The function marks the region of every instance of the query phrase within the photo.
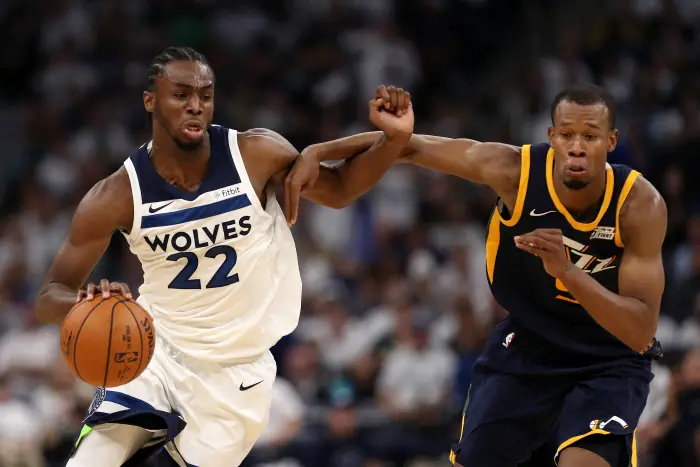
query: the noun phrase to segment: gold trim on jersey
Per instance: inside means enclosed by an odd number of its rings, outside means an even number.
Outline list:
[[[503,221],[498,210],[498,206],[496,206],[492,214],[488,227],[488,233],[486,241],[486,258],[487,274],[489,283],[493,283],[496,259],[500,243],[500,223],[505,221]]]
[[[617,203],[615,223],[616,223],[615,228],[614,240],[617,247],[624,248],[624,244],[622,240],[620,225],[619,221],[621,209],[635,182],[641,174],[641,173],[633,169],[629,174],[621,190]]]
[[[470,402],[471,390],[471,386],[470,384],[468,391],[462,415],[460,433],[458,442],[461,443],[463,438],[464,431],[464,427],[465,423],[467,410]],[[449,459],[453,466],[456,462],[456,453],[452,450],[450,450]]]
[[[463,441],[462,440],[465,421],[466,415],[466,411],[465,411],[462,416],[461,426],[460,433],[459,442]],[[456,453],[452,450],[451,449],[449,456],[450,461],[453,466],[456,462]]]
[[[594,230],[596,228],[606,212],[611,202],[614,185],[614,173],[612,167],[606,168],[606,187],[603,202],[599,212],[595,220],[590,223],[583,223],[576,221],[563,204],[558,197],[555,190],[553,180],[554,154],[554,150],[550,148],[547,155],[546,166],[546,180],[549,193],[552,200],[556,208],[567,220],[572,227],[577,230],[587,232]]]
[[[562,451],[576,442],[589,436],[597,434],[606,435],[610,434],[610,432],[597,428],[593,428],[588,432],[581,435],[575,436],[568,439],[561,443],[556,452],[555,457],[555,461]]]
[[[521,146],[521,167],[518,191],[514,208],[510,218],[507,220],[503,219],[499,216],[501,222],[506,226],[511,227],[515,226],[521,217],[527,193],[530,170],[530,154],[531,144]]]
[[[594,428],[588,432],[581,435],[570,438],[562,443],[557,450],[555,457],[555,461],[563,450],[578,441],[589,436],[596,434],[607,435],[611,433],[609,432],[598,428]],[[633,436],[631,448],[630,459],[630,467],[638,467],[637,445],[636,434],[636,428],[633,432]]]

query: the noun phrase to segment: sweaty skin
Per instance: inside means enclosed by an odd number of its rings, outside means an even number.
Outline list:
[[[296,206],[300,195],[331,208],[341,208],[369,190],[394,163],[411,136],[414,118],[410,103],[410,95],[401,89],[381,86],[369,104],[370,120],[382,131],[372,144],[346,156],[335,154],[333,142],[319,145],[302,155],[284,138],[271,130],[255,129],[237,134],[238,143],[247,172],[256,193],[264,206],[266,189],[270,185],[285,184],[287,222],[293,223],[297,212],[287,206]],[[106,298],[112,293],[119,293],[131,298],[127,284],[111,283],[104,278],[99,285],[88,284],[85,290],[80,289],[109,245],[114,231],[130,232],[134,217],[130,180],[125,168],[121,168],[94,186],[79,203],[68,235],[49,270],[35,303],[35,312],[42,322],[60,322],[77,301],[90,300],[99,292]],[[155,169],[168,182],[185,190],[195,190],[208,171],[209,143],[205,129],[210,124],[213,111],[213,76],[208,68],[192,62],[173,62],[167,66],[174,69],[158,80],[157,92],[144,92],[144,106],[154,117],[153,146],[151,159]],[[331,166],[319,163],[325,159],[339,160],[352,158]],[[389,112],[387,102],[394,104]]]

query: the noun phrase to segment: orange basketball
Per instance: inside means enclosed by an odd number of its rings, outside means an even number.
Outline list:
[[[97,387],[114,387],[124,385],[139,376],[151,361],[155,347],[155,332],[151,316],[135,302],[120,295],[114,295],[105,300],[99,294],[91,301],[83,301],[75,305],[64,319],[60,342],[61,349],[64,359],[76,376],[87,383]]]

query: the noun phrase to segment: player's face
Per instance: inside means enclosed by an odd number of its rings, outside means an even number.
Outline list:
[[[211,125],[214,108],[214,78],[212,70],[206,65],[199,62],[185,61],[178,61],[167,64],[164,76],[158,77],[156,81],[156,89],[154,93],[145,93],[144,98],[147,110],[153,112],[154,118],[171,136],[179,148],[186,150],[193,150],[197,148],[204,142],[207,128]],[[147,95],[151,94],[149,101]],[[149,103],[152,109],[149,110]]]
[[[549,141],[555,153],[555,173],[563,182],[566,187],[576,190],[582,189],[599,177],[604,177],[608,152],[613,151],[617,143],[618,131],[611,128],[607,106],[603,104],[581,105],[566,101],[562,101],[555,110],[554,117],[554,126],[549,128]]]

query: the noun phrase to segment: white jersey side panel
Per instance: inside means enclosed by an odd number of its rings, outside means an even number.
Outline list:
[[[232,161],[241,181],[231,179],[231,184],[203,193],[191,200],[173,198],[155,203],[142,202],[140,178],[131,160],[125,162],[134,193],[134,225],[127,237],[131,250],[139,259],[143,267],[144,281],[139,290],[139,303],[154,315],[157,334],[179,350],[193,357],[224,363],[248,360],[264,353],[282,337],[292,332],[298,324],[301,299],[301,281],[295,245],[291,232],[273,192],[269,192],[266,207],[262,206],[247,175],[237,143],[237,131],[228,130],[228,161]],[[209,168],[216,170],[213,157]]]

